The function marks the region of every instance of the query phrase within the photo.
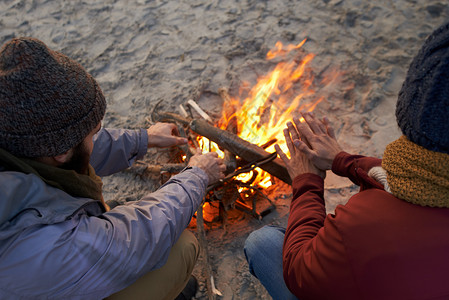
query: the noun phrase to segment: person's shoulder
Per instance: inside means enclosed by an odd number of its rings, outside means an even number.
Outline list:
[[[14,189],[18,189],[24,192],[34,186],[39,185],[42,180],[37,176],[33,174],[28,174],[20,172],[12,171],[0,171],[0,193],[11,193]]]
[[[359,222],[362,223],[367,223],[371,221],[376,222],[378,214],[384,214],[389,211],[393,211],[404,204],[398,199],[384,190],[372,188],[357,193],[350,198],[349,199],[346,204],[337,205],[335,212],[333,215],[333,219],[337,221],[342,226],[346,226],[343,224],[350,224],[351,226]]]

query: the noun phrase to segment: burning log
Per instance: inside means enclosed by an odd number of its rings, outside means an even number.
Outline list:
[[[237,163],[236,156],[229,151],[225,149],[224,154],[224,158],[223,158],[225,166],[226,166],[225,175],[232,173],[237,167]]]
[[[191,129],[198,134],[203,136],[215,142],[218,146],[231,152],[231,153],[240,157],[244,160],[249,162],[262,159],[269,156],[271,154],[258,146],[242,139],[233,133],[216,127],[201,119],[193,119],[185,118],[174,113],[166,112],[160,112],[153,116],[153,120],[166,121],[175,121],[185,125],[189,124]],[[291,184],[291,179],[285,166],[281,159],[277,158],[276,159],[260,166],[264,170],[288,184]]]
[[[269,147],[277,142],[277,139],[275,138],[270,140],[264,144],[260,146],[261,148],[265,149]]]
[[[215,142],[219,146],[225,149],[247,161],[259,160],[271,155],[260,147],[242,139],[236,135],[228,131],[220,129],[211,125],[203,120],[195,119],[190,122],[190,128],[197,133]],[[272,175],[280,179],[288,184],[291,184],[291,180],[285,165],[280,158],[273,159],[274,160],[260,166],[263,169]]]

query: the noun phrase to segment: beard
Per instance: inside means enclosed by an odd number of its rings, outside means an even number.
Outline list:
[[[71,158],[66,162],[60,166],[60,168],[68,170],[73,170],[80,174],[85,175],[89,174],[88,173],[88,169],[90,157],[90,154],[87,148],[84,144],[84,142],[81,142],[81,143],[74,147],[73,150],[73,154]]]

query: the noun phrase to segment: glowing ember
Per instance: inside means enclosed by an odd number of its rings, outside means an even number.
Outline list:
[[[235,99],[224,105],[234,105],[236,113],[231,116],[223,116],[219,123],[220,128],[225,129],[229,119],[235,116],[238,122],[238,135],[243,139],[260,146],[269,141],[274,139],[284,152],[288,152],[283,135],[283,130],[287,122],[291,120],[293,116],[297,116],[299,111],[313,111],[317,105],[324,97],[317,97],[312,89],[313,75],[307,70],[307,66],[314,57],[314,54],[307,54],[298,60],[298,55],[287,62],[280,62],[269,74],[258,79],[257,83],[249,92],[247,97],[242,101]],[[267,53],[267,59],[284,58],[292,51],[296,51],[302,47],[306,40],[296,45],[283,46],[281,42],[277,42],[274,48]],[[257,167],[258,176],[253,183],[266,188],[272,185],[270,174]],[[223,158],[223,153],[216,144],[205,138],[200,138],[199,142],[204,152],[217,151]],[[246,182],[252,178],[253,172],[238,175],[237,180]],[[274,152],[274,144],[265,149],[269,152]],[[311,101],[304,102],[305,98],[315,98]],[[330,79],[323,79],[323,82],[332,80]]]

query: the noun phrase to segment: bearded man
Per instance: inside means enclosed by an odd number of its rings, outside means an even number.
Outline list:
[[[0,291],[0,299],[101,299],[109,296],[113,299],[159,299],[190,298],[180,293],[188,282],[199,252],[198,243],[193,234],[185,229],[201,202],[207,185],[223,177],[224,165],[215,153],[204,155],[198,154],[192,157],[187,168],[172,178],[157,191],[146,195],[139,200],[107,210],[102,194],[102,183],[98,175],[104,176],[123,170],[145,154],[148,147],[166,147],[187,143],[185,139],[176,136],[176,125],[158,123],[148,129],[132,130],[104,129],[101,124],[106,108],[106,102],[98,83],[79,64],[61,53],[51,50],[41,41],[31,38],[17,38],[6,43],[0,50]]]

